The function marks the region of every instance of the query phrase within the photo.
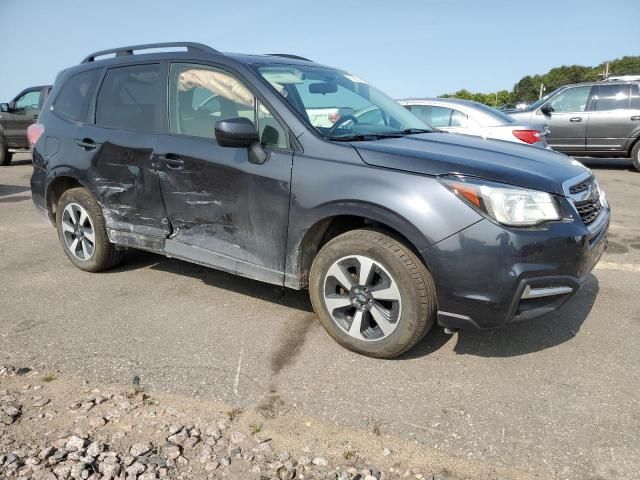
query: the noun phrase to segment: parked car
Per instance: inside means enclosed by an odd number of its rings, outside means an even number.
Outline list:
[[[12,150],[20,150],[29,148],[29,143],[27,137],[27,127],[37,119],[41,108],[52,86],[47,85],[27,88],[21,92],[11,101],[7,103],[0,103],[0,165],[5,166],[10,164],[12,159]]]
[[[431,126],[448,132],[479,136],[486,138],[516,142],[545,148],[547,131],[543,122],[535,125],[517,121],[496,109],[480,103],[467,100],[447,98],[437,98],[433,99],[412,99],[400,100],[398,102]]]
[[[578,156],[597,156],[630,157],[636,169],[640,170],[640,82],[618,81],[606,81],[566,85],[550,93],[523,111],[509,114],[516,120],[530,122],[546,122],[549,128],[548,144],[555,150]]]
[[[126,248],[138,248],[294,289],[308,288],[316,315],[329,334],[346,348],[375,357],[392,358],[410,349],[437,323],[448,328],[490,328],[527,320],[556,309],[578,290],[606,247],[610,210],[596,180],[585,166],[558,153],[507,142],[494,142],[432,130],[404,107],[359,78],[341,70],[283,56],[224,54],[202,44],[169,43],[128,47],[95,53],[60,75],[37,123],[30,127],[34,166],[31,184],[33,201],[56,226],[61,245],[69,260],[81,270],[96,272],[115,266]],[[328,127],[313,127],[306,109],[337,106],[359,111],[370,105],[380,110],[384,123],[369,123],[347,115]],[[220,108],[205,112],[197,109],[202,97],[217,95]],[[187,51],[166,51],[180,46]]]

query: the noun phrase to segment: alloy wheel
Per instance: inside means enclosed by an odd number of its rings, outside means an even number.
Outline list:
[[[92,257],[95,251],[95,230],[87,211],[80,205],[76,203],[69,203],[63,210],[61,223],[64,240],[67,247],[72,254],[79,260],[86,261]]]
[[[333,321],[349,335],[359,340],[376,341],[388,337],[397,327],[401,312],[401,296],[396,282],[389,272],[378,262],[362,254],[340,258],[329,267],[324,279],[324,302]]]

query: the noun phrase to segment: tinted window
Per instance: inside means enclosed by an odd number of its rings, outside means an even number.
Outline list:
[[[159,64],[152,65],[142,65],[110,69],[106,74],[98,95],[96,110],[96,124],[105,127],[147,133],[157,132],[160,127],[162,96],[161,76]]]
[[[597,111],[620,109],[625,109],[629,108],[629,85],[620,84],[622,85],[602,85],[598,86],[595,108]]]
[[[560,93],[550,101],[550,105],[553,109],[554,112],[581,112],[585,110],[591,87],[589,86],[584,86],[580,87],[576,87],[567,89]]]
[[[41,93],[40,89],[35,91],[31,91],[24,94],[16,100],[15,105],[16,110],[38,109],[40,101]]]
[[[635,109],[640,109],[640,87],[637,85],[632,85],[631,97],[630,104],[630,108]]]
[[[412,105],[410,108],[411,112],[432,127],[441,128],[449,127],[452,110],[448,108],[443,107],[419,105]]]
[[[98,76],[98,70],[94,69],[76,74],[72,76],[64,83],[53,104],[53,109],[56,114],[65,119],[75,122],[85,122],[87,113],[94,91]]]

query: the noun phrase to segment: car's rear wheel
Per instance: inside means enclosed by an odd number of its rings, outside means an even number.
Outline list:
[[[81,188],[75,188],[65,191],[59,200],[56,216],[56,220],[59,238],[66,255],[74,265],[85,271],[96,272],[110,268],[119,263],[122,257],[122,252],[118,250],[109,241],[101,208],[88,190]]]
[[[640,171],[640,141],[637,141],[633,148],[631,152],[631,157],[633,165],[634,166],[636,170]]]
[[[406,245],[382,231],[371,229],[360,229],[351,231],[336,237],[323,246],[315,259],[311,269],[309,289],[312,303],[319,320],[330,335],[339,343],[347,348],[362,354],[379,358],[391,358],[406,352],[422,339],[434,324],[436,316],[436,297],[433,279],[425,266]]]
[[[10,164],[12,160],[12,153],[8,151],[8,149],[6,145],[0,140],[0,166],[6,166]]]

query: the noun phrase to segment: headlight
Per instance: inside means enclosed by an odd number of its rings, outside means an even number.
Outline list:
[[[512,226],[531,226],[548,221],[560,220],[561,217],[555,200],[552,195],[545,192],[517,187],[499,183],[481,180],[476,178],[460,176],[444,176],[439,179],[444,185],[469,204],[502,224]]]

